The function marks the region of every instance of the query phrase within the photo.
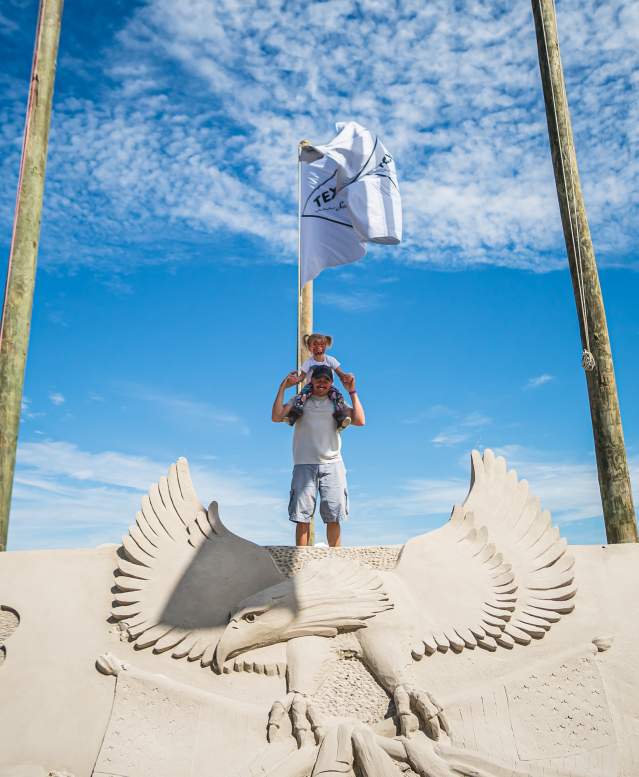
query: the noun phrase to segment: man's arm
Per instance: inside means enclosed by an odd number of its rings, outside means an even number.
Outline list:
[[[365,426],[365,415],[363,407],[359,400],[357,392],[355,389],[355,375],[345,373],[344,376],[343,383],[350,396],[352,404],[352,407],[349,412],[353,426]]]
[[[286,376],[279,387],[273,404],[271,417],[273,422],[283,422],[285,419],[291,407],[292,401],[284,404],[284,394],[286,389],[299,383],[299,377],[297,372],[293,371]]]

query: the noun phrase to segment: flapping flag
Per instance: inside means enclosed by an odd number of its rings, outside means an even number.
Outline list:
[[[353,262],[365,255],[365,242],[396,244],[401,241],[402,225],[401,203],[394,160],[379,139],[359,124],[350,122],[337,125],[338,134],[330,143],[323,145],[303,145],[299,155],[302,162],[301,199],[301,285],[313,279],[325,268]]]

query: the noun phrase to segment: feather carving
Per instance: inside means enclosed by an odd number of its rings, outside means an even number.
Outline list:
[[[237,536],[226,529],[219,516],[217,503],[212,502],[207,511],[200,503],[193,488],[186,458],[181,458],[157,484],[153,485],[143,499],[135,523],[124,537],[115,574],[115,592],[111,615],[127,627],[129,637],[137,649],[152,648],[155,653],[170,652],[174,657],[200,661],[204,665],[210,665],[217,643],[227,624],[228,614],[244,598],[264,588],[281,582],[283,578],[267,550]]]
[[[517,645],[527,645],[534,639],[541,639],[562,616],[572,611],[576,588],[574,584],[574,562],[547,511],[542,511],[539,500],[530,494],[527,482],[518,480],[516,471],[508,471],[505,460],[487,449],[482,456],[473,450],[470,490],[463,504],[454,508],[449,522],[440,529],[410,540],[403,549],[395,571],[418,603],[424,602],[420,635],[422,648],[412,644],[411,653],[417,659],[438,651],[482,648],[493,651],[499,646],[510,649]]]

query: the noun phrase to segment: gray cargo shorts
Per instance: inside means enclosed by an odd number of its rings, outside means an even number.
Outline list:
[[[320,496],[320,515],[325,523],[341,522],[348,519],[348,497],[346,477],[346,470],[342,460],[327,464],[302,464],[294,465],[292,477],[289,507],[289,520],[298,523],[309,523],[315,511],[317,491]]]

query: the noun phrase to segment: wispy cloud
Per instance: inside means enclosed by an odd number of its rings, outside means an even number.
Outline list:
[[[476,411],[463,416],[458,416],[443,430],[438,433],[431,441],[435,446],[453,446],[469,440],[480,429],[492,423],[492,419]]]
[[[516,469],[519,478],[527,479],[532,493],[539,497],[543,508],[551,511],[554,521],[562,526],[562,533],[570,539],[574,536],[577,542],[600,543],[605,535],[595,459],[578,460],[568,455],[528,448],[515,444],[494,450],[496,454],[504,456],[510,469]],[[441,525],[449,516],[454,505],[461,504],[467,495],[470,483],[470,468],[468,456],[464,455],[458,463],[462,473],[452,472],[448,478],[421,478],[407,480],[389,493],[379,496],[368,495],[358,507],[367,522],[376,523],[375,536],[382,542],[403,542],[415,534]],[[635,457],[629,461],[632,482],[639,483],[639,458]],[[377,520],[380,514],[384,516],[384,521]]]
[[[470,434],[466,432],[465,432],[451,430],[439,432],[431,441],[435,446],[452,446],[468,440]]]
[[[401,261],[422,262],[439,268],[491,264],[545,271],[565,265],[538,71],[534,31],[529,6],[520,4],[421,2],[412,0],[382,8],[377,2],[308,3],[258,7],[229,0],[191,0],[187,11],[171,0],[151,0],[134,10],[107,48],[94,53],[109,64],[109,83],[100,85],[100,98],[65,97],[56,102],[47,182],[49,247],[44,263],[71,261],[120,269],[130,266],[132,244],[136,262],[183,261],[203,249],[194,236],[242,235],[258,243],[271,262],[295,254],[295,147],[301,136],[325,141],[332,133],[331,119],[356,119],[381,134],[398,161],[405,211],[406,241],[400,252],[386,252]],[[639,67],[635,4],[630,0],[615,0],[605,5],[566,0],[559,7],[559,23],[581,173],[602,263],[622,263],[639,236],[636,216],[639,161],[630,151],[639,116],[633,77]],[[15,170],[24,116],[12,106],[2,114],[6,175]],[[182,240],[182,254],[160,250],[170,238]],[[6,192],[0,210],[9,214],[13,194]],[[374,92],[354,88],[365,81],[375,84]],[[331,68],[325,68],[325,51],[331,51]]]
[[[542,386],[554,380],[555,378],[554,376],[547,373],[544,373],[540,375],[535,377],[531,377],[525,385],[524,388],[525,390],[534,389]]]
[[[348,289],[344,289],[343,292],[327,292],[317,295],[317,300],[320,304],[336,308],[348,312],[367,312],[379,309],[383,304],[384,297],[380,293],[361,291],[355,291]]]
[[[32,420],[41,417],[46,413],[33,411],[31,408],[32,403],[30,399],[25,395],[23,395],[21,406],[21,420]]]
[[[51,392],[49,395],[49,399],[52,404],[56,406],[59,406],[65,403],[65,397],[61,393],[57,392]]]
[[[165,473],[170,463],[114,451],[90,452],[64,441],[29,442],[19,446],[11,517],[10,548],[85,546],[108,542],[117,542],[133,521],[143,493]],[[202,502],[206,506],[210,500],[217,499],[224,522],[234,531],[256,541],[285,542],[290,534],[284,500],[271,492],[255,478],[240,472],[227,472],[204,462],[191,462],[191,473]]]
[[[240,434],[246,436],[250,435],[250,430],[245,420],[236,413],[218,408],[207,403],[175,395],[153,391],[143,387],[128,384],[124,386],[125,393],[134,399],[155,405],[161,408],[166,417],[177,422],[182,422],[187,419],[191,421],[203,422],[217,426],[229,426],[236,427]]]
[[[410,424],[417,424],[428,420],[454,417],[458,415],[456,412],[447,406],[442,404],[436,404],[414,415],[402,420],[403,423]]]

